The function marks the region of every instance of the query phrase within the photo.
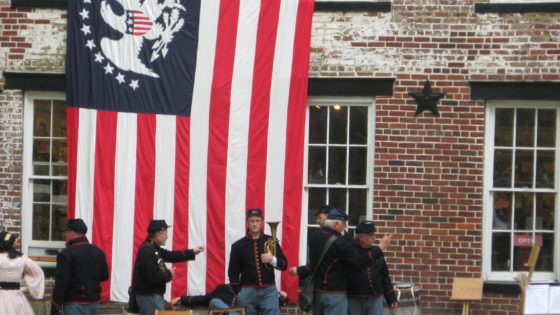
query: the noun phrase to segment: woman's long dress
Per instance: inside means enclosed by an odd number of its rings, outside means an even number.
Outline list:
[[[37,263],[25,256],[21,256],[10,260],[7,253],[0,253],[0,282],[12,282],[20,283],[23,278],[26,287],[33,298],[38,299],[43,298],[44,290],[44,273]],[[22,290],[23,289],[15,290],[0,289],[0,315],[6,315],[21,314],[23,315],[34,314],[30,304]]]

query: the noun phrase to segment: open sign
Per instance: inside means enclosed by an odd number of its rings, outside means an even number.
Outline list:
[[[531,247],[533,244],[533,236],[530,234],[515,234],[514,237],[514,246],[525,247]],[[542,236],[540,235],[535,235],[535,239],[534,239],[538,244],[542,244]]]

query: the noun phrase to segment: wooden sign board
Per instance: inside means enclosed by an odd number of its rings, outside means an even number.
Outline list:
[[[452,290],[451,300],[474,301],[482,299],[483,281],[481,278],[465,278],[455,277],[454,280]]]

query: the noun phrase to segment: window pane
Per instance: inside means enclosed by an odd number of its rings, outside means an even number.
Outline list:
[[[367,144],[368,116],[368,107],[363,106],[355,107],[350,107],[350,144]]]
[[[346,185],[346,167],[347,163],[346,156],[346,147],[329,147],[329,158],[328,181],[329,184],[339,184]]]
[[[504,187],[508,188],[511,187],[511,180],[512,150],[495,150],[494,159],[494,187]]]
[[[310,146],[308,150],[308,182],[312,184],[324,184],[326,176],[325,177],[326,171],[325,167],[326,165],[326,151],[325,147],[320,147]]]
[[[515,212],[514,217],[515,225],[515,229],[520,230],[533,230],[533,193],[515,193]]]
[[[51,208],[53,208],[52,223],[52,240],[60,241],[64,241],[64,236],[63,229],[66,223],[67,210],[65,206],[56,205]]]
[[[345,211],[347,211],[346,207],[347,189],[329,189],[329,200],[328,204],[332,205],[336,207]]]
[[[544,230],[554,230],[555,206],[555,194],[549,193],[537,193],[536,196],[537,200],[536,201],[536,228]]]
[[[533,188],[532,180],[533,176],[533,150],[517,150],[515,153],[515,187]]]
[[[352,147],[348,150],[350,150],[349,161],[349,175],[348,184],[358,185],[362,185],[366,184],[367,166],[367,147]]]
[[[63,101],[54,101],[53,112],[53,137],[66,137],[66,103]]]
[[[555,161],[555,151],[546,150],[538,150],[537,153],[537,162],[536,166],[537,168],[537,178],[536,187],[541,188],[554,188]]]
[[[494,204],[493,225],[493,229],[498,230],[506,230],[511,228],[512,212],[511,200],[512,194],[510,193],[498,192],[494,194]]]
[[[66,140],[53,140],[52,145],[53,143],[52,153],[53,163],[52,176],[66,176],[67,166],[66,162],[67,160],[67,145]]]
[[[48,162],[49,160],[50,150],[49,145],[50,147],[50,142],[49,140],[41,139],[35,139],[34,142],[34,151],[33,160],[36,161],[44,161]]]
[[[51,102],[44,100],[36,100],[34,103],[35,108],[34,113],[34,136],[39,137],[50,137],[50,130]]]
[[[315,224],[315,217],[314,215],[319,207],[326,204],[326,188],[309,188],[308,203],[308,224]]]
[[[49,240],[49,231],[50,213],[49,208],[50,208],[48,204],[33,204],[33,227],[32,238],[35,240]]]
[[[519,271],[528,270],[528,267],[523,266],[528,260],[532,247],[533,241],[533,237],[531,233],[514,233],[514,250],[513,248],[514,255],[514,262],[513,271]]]
[[[517,136],[516,146],[529,147],[533,147],[534,143],[534,139],[535,125],[534,127],[535,119],[535,109],[519,109],[517,112],[517,119],[516,138]]]
[[[52,183],[53,187],[53,191],[52,202],[54,203],[67,204],[67,181],[65,180],[53,180]]]
[[[366,220],[367,210],[367,202],[368,204],[367,195],[367,189],[349,189],[349,207],[348,211],[349,217],[349,225],[353,225],[353,226],[357,225],[361,221]]]
[[[510,261],[511,238],[509,233],[492,233],[492,271],[509,271]]]
[[[347,144],[347,123],[348,107],[335,105],[335,106],[330,107],[330,115],[329,138],[329,143],[334,144]]]
[[[512,146],[513,142],[513,125],[514,109],[497,108],[496,111],[495,134],[495,146]]]
[[[36,202],[50,202],[50,196],[51,192],[50,181],[48,180],[35,180],[33,183],[33,201]]]
[[[553,256],[554,250],[554,233],[543,233],[536,235],[537,241],[542,237],[541,249],[539,254],[539,258],[537,260],[535,270],[540,271],[553,272],[554,254]]]
[[[326,144],[326,128],[327,114],[328,106],[310,106],[309,131],[309,143],[314,144]]]
[[[556,110],[552,109],[538,109],[538,118],[537,141],[537,145],[540,147],[555,147],[556,137]]]

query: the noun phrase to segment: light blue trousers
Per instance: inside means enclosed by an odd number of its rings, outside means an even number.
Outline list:
[[[314,292],[313,307],[313,315],[338,315],[347,314],[348,310],[348,304],[347,297],[345,293],[334,293]]]
[[[63,306],[63,310],[62,314],[65,315],[95,315],[99,309],[100,305],[97,303],[93,304],[66,304]]]
[[[280,313],[278,294],[277,287],[273,285],[268,287],[243,287],[238,296],[238,304],[245,307],[247,315],[279,315]]]
[[[136,300],[139,306],[140,311],[139,314],[142,315],[154,315],[156,310],[165,310],[163,296],[159,295],[147,296],[143,296],[137,295]]]
[[[352,297],[348,297],[348,315],[383,315],[383,296],[378,296],[376,297],[360,298]]]

